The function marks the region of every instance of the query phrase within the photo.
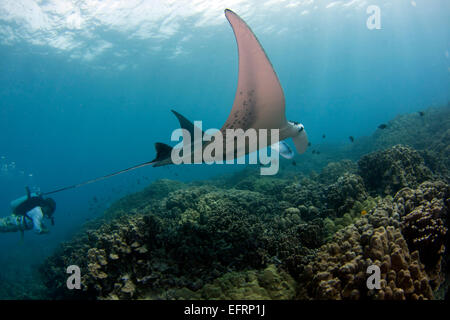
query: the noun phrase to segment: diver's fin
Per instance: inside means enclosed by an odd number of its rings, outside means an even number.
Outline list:
[[[285,113],[285,100],[283,91],[277,76],[264,50],[255,36],[249,27],[239,16],[229,9],[225,9],[225,14],[233,29],[237,43],[239,58],[238,83],[235,98],[231,112],[221,130],[222,132],[228,129],[236,129],[240,128],[247,131],[248,128],[261,129],[283,129],[287,124]]]
[[[156,144],[155,142],[155,147],[157,154],[155,159],[150,162],[152,163],[156,163],[160,161],[171,157],[172,147],[168,145],[163,143],[157,142]]]

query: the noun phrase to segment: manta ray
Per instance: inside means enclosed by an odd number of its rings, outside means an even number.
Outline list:
[[[227,129],[240,129],[244,130],[251,129],[278,129],[280,146],[274,146],[275,150],[291,150],[283,140],[292,138],[297,153],[301,154],[306,151],[308,144],[308,138],[303,125],[297,122],[286,120],[285,111],[285,98],[280,82],[272,65],[259,41],[246,22],[230,9],[225,9],[225,15],[233,30],[237,44],[239,61],[238,82],[233,105],[230,114],[222,127],[219,131],[223,138],[227,138]],[[171,154],[174,148],[166,144],[159,142],[155,143],[156,155],[155,159],[117,172],[81,183],[42,194],[46,195],[81,186],[101,180],[149,165],[156,167],[172,164]],[[193,123],[176,111],[172,110],[180,123],[180,127],[194,137],[196,128]],[[201,148],[206,148],[209,144],[191,139],[183,139],[183,144],[191,144],[190,150],[196,143],[202,143]],[[246,154],[266,146],[259,144],[255,146],[246,146]],[[292,154],[285,157],[291,158]]]
[[[249,129],[279,129],[279,141],[284,145],[273,148],[277,150],[291,150],[282,140],[292,138],[296,149],[299,154],[304,153],[308,145],[307,135],[303,125],[297,122],[286,120],[285,111],[285,98],[280,82],[272,65],[258,39],[244,20],[231,10],[226,9],[225,14],[234,32],[238,48],[239,63],[238,82],[234,102],[230,113],[226,121],[220,130],[220,135],[224,140],[225,146],[227,138],[227,129],[241,129],[245,131]],[[173,148],[166,144],[157,142],[155,146],[157,153],[156,158],[148,163],[156,167],[173,163],[171,157]],[[172,109],[180,124],[180,127],[188,132],[190,137],[195,137],[195,126],[186,118]],[[183,138],[184,145],[190,144],[187,149],[193,150],[195,144],[202,143],[201,148],[205,149],[208,145],[199,141]],[[244,155],[261,148],[265,145],[259,142],[257,146],[251,146],[247,144]],[[291,159],[292,155],[281,152],[283,156]],[[239,152],[235,148],[233,151],[235,158]],[[223,157],[227,156],[227,151],[223,150]]]

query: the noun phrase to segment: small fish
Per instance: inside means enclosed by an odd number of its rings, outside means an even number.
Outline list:
[[[316,152],[316,150],[312,150],[312,154],[315,154]]]
[[[295,160],[293,160],[292,163],[293,166],[296,166],[297,165]]]
[[[382,129],[382,130],[387,128],[387,125],[385,124],[381,124],[377,127],[380,129]]]
[[[322,138],[326,138],[326,135],[324,134],[323,133]]]
[[[422,111],[420,111],[418,112],[421,117],[423,117],[424,116],[424,112]]]
[[[350,141],[353,143],[354,141],[354,137],[353,136],[349,136]]]
[[[97,203],[98,202],[98,198],[95,196],[92,198],[93,202]]]
[[[320,151],[316,151],[317,154],[320,154]]]
[[[308,142],[308,146],[311,146],[311,142]]]
[[[367,211],[366,210],[362,210],[361,213],[362,216],[367,215]]]

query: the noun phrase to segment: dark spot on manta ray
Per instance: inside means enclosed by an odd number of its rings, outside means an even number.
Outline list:
[[[240,91],[240,95],[244,94],[242,93],[244,92]]]

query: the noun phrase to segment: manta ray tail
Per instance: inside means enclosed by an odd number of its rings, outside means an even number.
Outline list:
[[[76,184],[64,187],[48,192],[42,193],[42,195],[48,195],[56,193],[63,191],[80,187],[89,184],[109,178],[123,173],[153,164],[154,167],[161,166],[165,164],[160,164],[160,161],[164,160],[171,157],[171,153],[172,147],[163,143],[155,143],[155,146],[157,154],[154,160],[136,165],[107,175],[99,177]]]
[[[155,158],[150,162],[155,164],[152,166],[156,167],[159,166],[158,162],[159,162],[166,159],[171,157],[172,147],[168,145],[163,143],[157,142],[156,144],[155,142],[155,147],[157,154]]]

